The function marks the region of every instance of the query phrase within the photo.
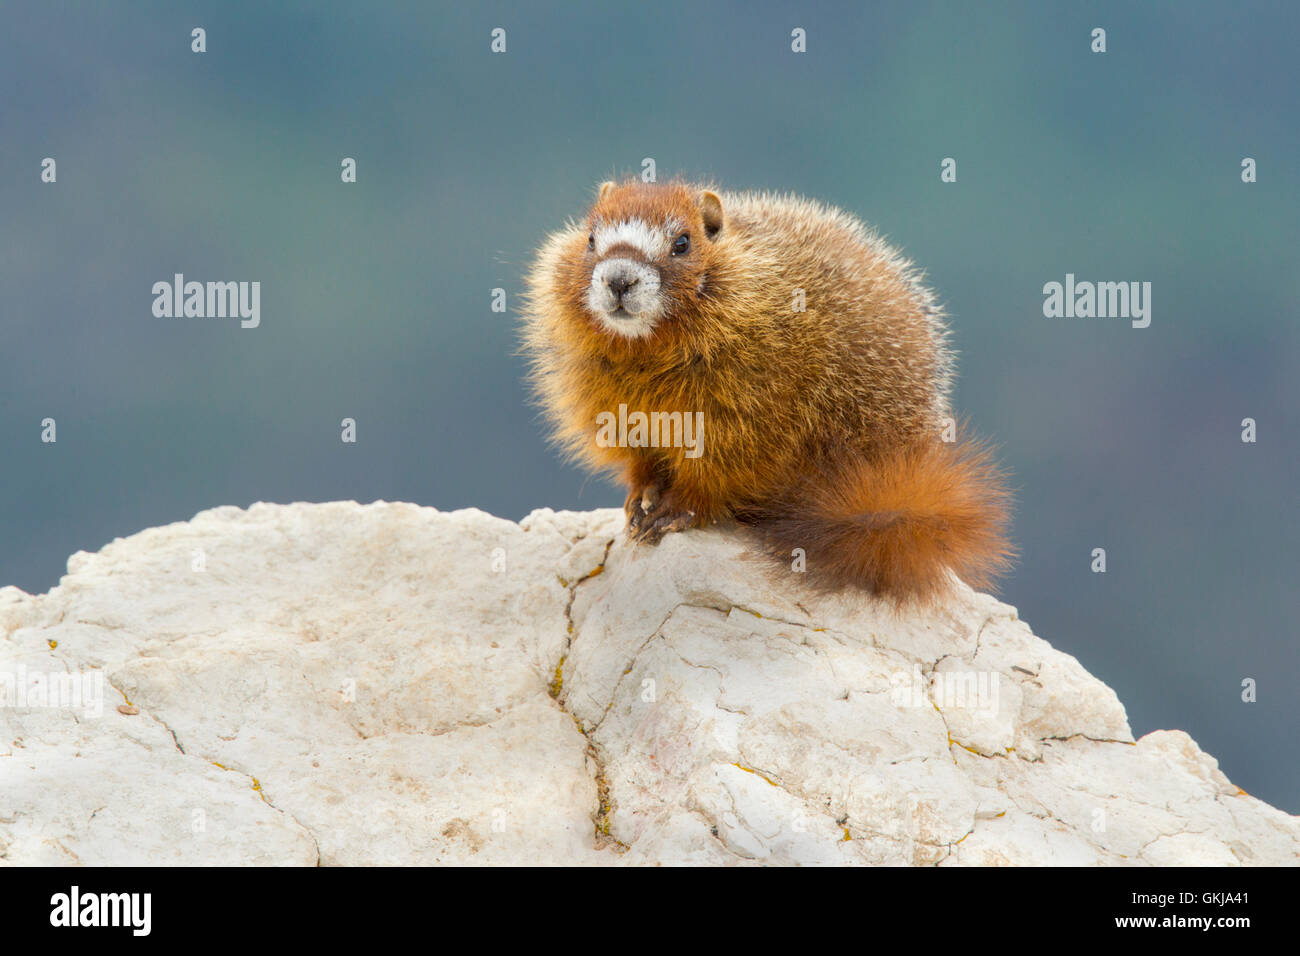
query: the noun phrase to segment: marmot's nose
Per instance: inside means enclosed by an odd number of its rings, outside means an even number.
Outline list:
[[[629,289],[637,284],[638,279],[629,277],[625,275],[618,275],[612,277],[607,280],[607,285],[617,299],[621,299],[622,297]]]

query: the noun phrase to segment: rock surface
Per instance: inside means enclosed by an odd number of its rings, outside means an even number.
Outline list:
[[[0,861],[10,864],[789,864],[1296,864],[1300,859],[1300,821],[1236,789],[1184,732],[1159,731],[1133,742],[1123,708],[1110,689],[1028,630],[1011,607],[964,587],[942,611],[897,615],[860,597],[813,598],[792,582],[773,584],[736,536],[715,530],[671,535],[658,547],[629,548],[620,536],[621,512],[535,512],[518,525],[474,510],[445,513],[404,503],[223,506],[71,557],[62,583],[44,596],[0,588]]]

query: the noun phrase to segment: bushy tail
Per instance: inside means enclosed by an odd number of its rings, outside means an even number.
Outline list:
[[[1015,553],[1006,538],[1011,494],[988,446],[978,442],[947,443],[928,440],[874,459],[849,455],[819,464],[822,474],[759,510],[748,512],[740,517],[758,533],[768,554],[790,569],[793,549],[802,548],[806,556],[808,582],[818,589],[862,588],[898,605],[932,602],[949,587],[948,570],[976,589],[988,589],[1011,565]]]

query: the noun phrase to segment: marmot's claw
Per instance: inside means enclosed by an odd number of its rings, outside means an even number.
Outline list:
[[[629,493],[625,501],[624,510],[627,517],[627,530],[630,536],[641,526],[653,506],[659,499],[659,491],[657,486],[649,485],[642,488],[633,488]]]
[[[670,501],[665,500],[660,502],[659,506],[649,511],[641,511],[629,519],[627,531],[630,539],[635,543],[657,544],[664,534],[680,531],[693,527],[695,523],[695,512],[687,510],[679,510],[673,507]]]
[[[662,489],[658,484],[651,483],[639,488],[630,489],[623,508],[627,516],[626,533],[629,540],[635,543],[656,544],[665,534],[687,529],[696,525],[695,512],[678,507],[671,490]]]
[[[651,515],[638,509],[628,520],[626,530],[628,538],[634,543],[644,539],[653,529],[654,520]]]
[[[657,541],[664,534],[685,530],[693,525],[694,512],[684,511],[659,518],[653,525],[650,531]]]

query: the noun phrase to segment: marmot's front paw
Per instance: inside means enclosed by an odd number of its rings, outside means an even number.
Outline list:
[[[627,520],[627,530],[631,531],[633,524],[639,520],[641,516],[658,502],[659,493],[657,485],[649,484],[642,486],[632,486],[625,500],[624,509]]]
[[[625,512],[628,517],[626,529],[629,539],[634,542],[657,543],[664,534],[683,530],[695,526],[695,512],[677,506],[670,492],[662,492],[658,485],[650,484],[639,490],[633,489],[625,503]]]

